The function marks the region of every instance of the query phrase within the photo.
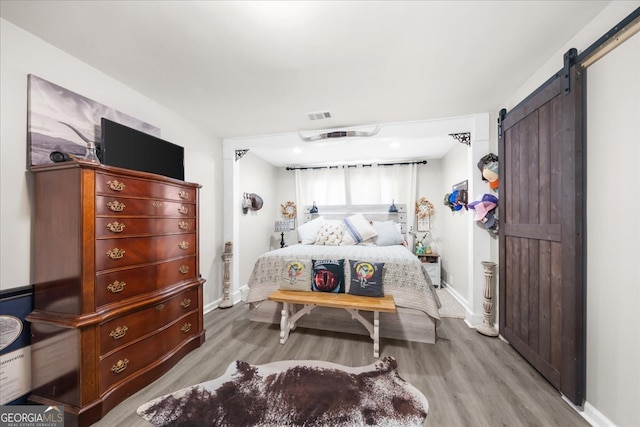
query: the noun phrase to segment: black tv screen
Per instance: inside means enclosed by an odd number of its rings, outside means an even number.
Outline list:
[[[184,147],[177,145],[102,117],[101,122],[102,141],[99,150],[99,158],[102,164],[157,174],[177,179],[184,180]]]

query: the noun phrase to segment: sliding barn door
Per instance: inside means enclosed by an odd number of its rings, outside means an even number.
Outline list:
[[[565,68],[509,112],[501,111],[499,120],[500,204],[500,253],[499,276],[500,332],[518,352],[572,402],[581,406],[584,400],[585,374],[585,342],[583,250],[583,106],[584,70],[571,63],[576,54],[574,49],[565,55]]]

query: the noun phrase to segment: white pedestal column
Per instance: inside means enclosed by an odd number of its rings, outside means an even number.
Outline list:
[[[230,267],[232,255],[232,242],[226,242],[224,251],[222,255],[223,263],[223,298],[221,302],[218,307],[221,308],[228,308],[233,306],[233,304],[230,300]]]
[[[496,264],[492,262],[484,261],[481,263],[484,269],[485,280],[483,310],[483,320],[481,325],[476,328],[478,332],[484,335],[493,337],[498,336],[498,332],[494,327],[492,321],[492,311],[493,307],[492,296],[492,280],[494,275]]]

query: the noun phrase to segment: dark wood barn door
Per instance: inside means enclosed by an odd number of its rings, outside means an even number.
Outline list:
[[[499,277],[500,331],[504,338],[550,382],[575,404],[582,405],[584,398],[585,376],[585,342],[583,250],[583,120],[584,70],[571,62],[576,53],[574,49],[565,55],[565,69],[558,73],[511,111],[502,111],[499,120],[500,204],[500,250]]]

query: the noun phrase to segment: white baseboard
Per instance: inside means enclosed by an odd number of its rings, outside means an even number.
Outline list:
[[[441,281],[444,285],[444,289],[448,292],[464,307],[466,314],[464,321],[468,327],[474,329],[483,322],[483,313],[477,314],[473,313],[469,308],[468,301],[467,299],[462,297],[459,293],[444,280]],[[498,325],[494,323],[494,327],[498,330]]]
[[[245,300],[247,294],[249,289],[247,285],[245,285],[235,292],[230,295],[230,299],[234,305],[240,302]],[[205,305],[203,309],[203,313],[206,314],[211,311],[219,307],[219,305],[223,299],[222,297],[210,303]]]
[[[585,420],[594,427],[616,427],[616,424],[611,421],[588,402],[585,402],[582,411],[574,407]]]

